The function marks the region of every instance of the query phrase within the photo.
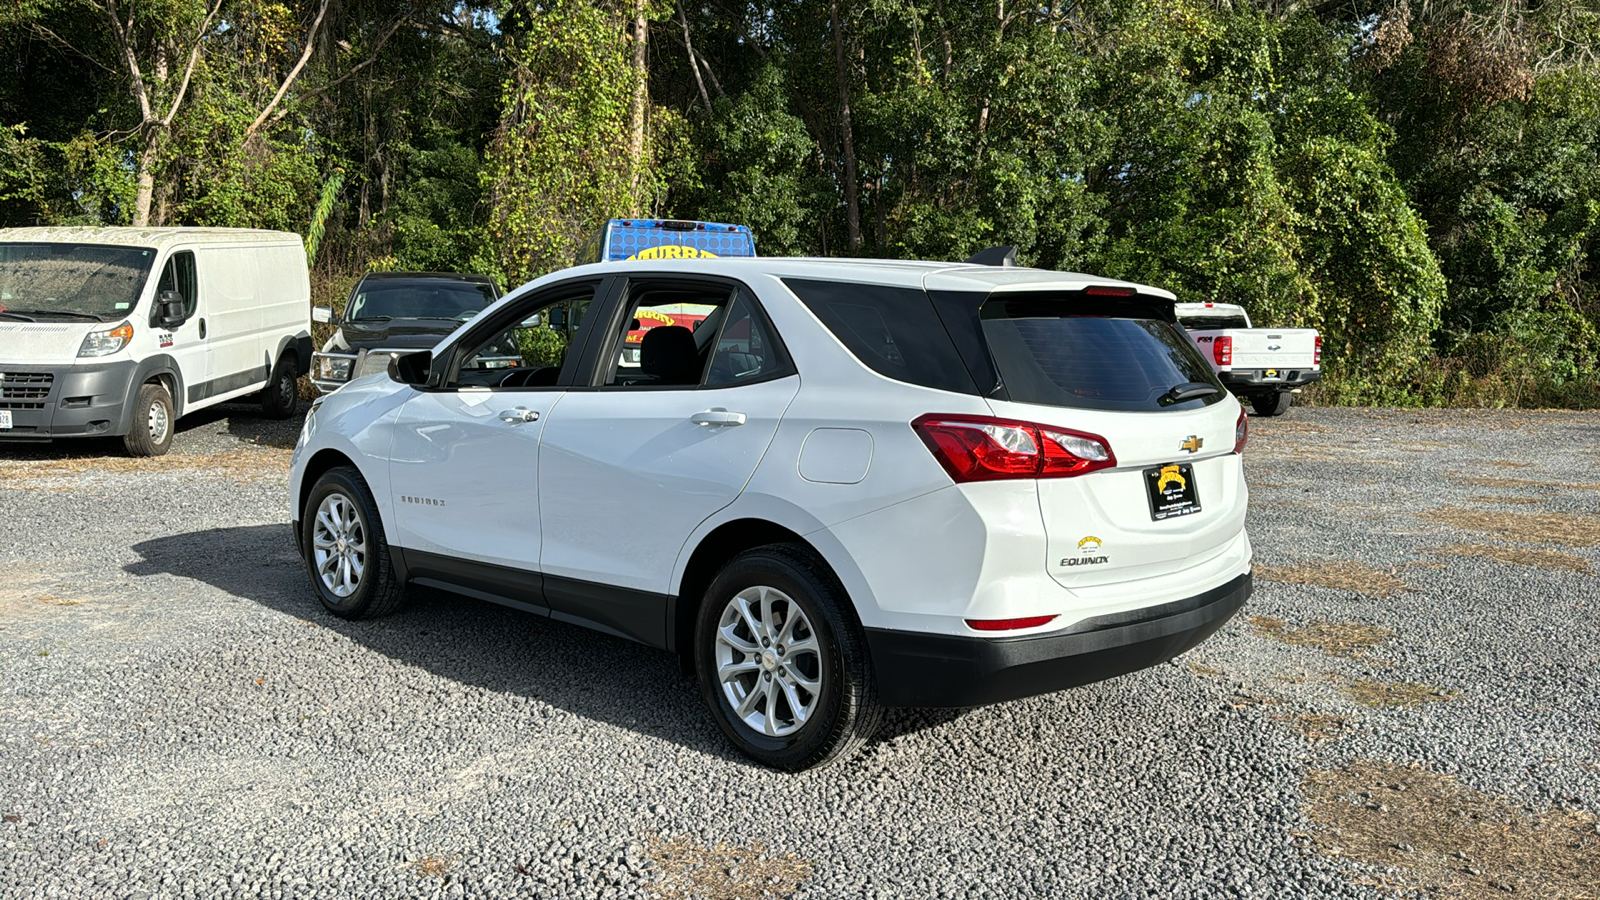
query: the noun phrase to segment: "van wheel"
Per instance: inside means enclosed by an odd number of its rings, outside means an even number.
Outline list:
[[[260,394],[263,416],[274,419],[286,419],[293,415],[298,404],[297,365],[293,354],[285,354],[279,360],[273,370],[269,384]]]
[[[128,454],[137,457],[149,457],[165,455],[169,450],[173,437],[175,419],[172,399],[166,388],[158,383],[142,384],[137,392],[130,432],[122,438]]]
[[[323,606],[334,615],[349,619],[383,616],[398,609],[404,601],[404,587],[395,574],[375,500],[367,484],[355,468],[344,466],[329,470],[313,485],[302,512],[300,537],[310,578]]]
[[[1282,415],[1287,412],[1292,403],[1293,395],[1288,390],[1250,397],[1253,410],[1261,417],[1274,417]]]
[[[704,699],[720,729],[739,750],[761,763],[782,770],[797,771],[823,765],[851,756],[874,734],[882,718],[871,673],[864,633],[849,606],[850,600],[827,567],[808,548],[784,544],[748,550],[728,563],[713,582],[698,613],[694,642],[695,667]]]

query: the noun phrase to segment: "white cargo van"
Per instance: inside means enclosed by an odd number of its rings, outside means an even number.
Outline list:
[[[122,436],[129,452],[137,456],[162,455],[169,448],[176,419],[190,412],[249,395],[258,395],[265,416],[285,419],[296,410],[298,374],[307,370],[311,354],[309,282],[302,239],[294,233],[241,229],[44,227],[0,230],[0,440],[40,440],[84,436]]]

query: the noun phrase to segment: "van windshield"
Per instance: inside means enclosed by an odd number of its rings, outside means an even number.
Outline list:
[[[91,318],[106,320],[130,314],[137,303],[157,253],[153,249],[92,244],[64,243],[0,243],[0,318],[32,320]]]

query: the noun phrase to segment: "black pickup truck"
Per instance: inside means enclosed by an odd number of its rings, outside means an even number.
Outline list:
[[[324,392],[331,392],[354,378],[385,371],[392,355],[432,348],[463,323],[493,303],[501,295],[496,284],[489,276],[451,273],[384,272],[365,275],[352,290],[341,317],[325,306],[313,309],[313,321],[337,325],[337,331],[313,357],[311,380]]]

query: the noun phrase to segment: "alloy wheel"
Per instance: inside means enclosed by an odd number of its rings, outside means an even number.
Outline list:
[[[757,585],[744,589],[731,598],[720,616],[715,642],[715,667],[723,698],[738,719],[754,731],[769,737],[787,737],[804,727],[816,709],[823,687],[821,650],[815,629],[801,606],[787,594],[773,587]]]
[[[313,557],[317,573],[324,588],[338,598],[347,598],[358,589],[367,563],[366,529],[354,502],[343,493],[333,492],[324,497],[317,509],[312,533]]]

